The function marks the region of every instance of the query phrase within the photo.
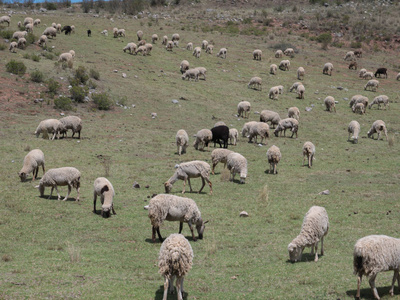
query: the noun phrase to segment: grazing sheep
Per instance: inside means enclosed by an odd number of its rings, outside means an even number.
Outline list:
[[[167,45],[168,39],[169,38],[165,35],[164,34],[162,41],[162,45]]]
[[[191,193],[192,189],[190,179],[195,178],[201,177],[202,181],[202,186],[198,193],[202,193],[201,192],[205,185],[206,180],[210,187],[210,194],[212,194],[212,184],[209,179],[210,171],[211,173],[211,168],[209,164],[203,161],[196,160],[192,161],[186,162],[179,164],[176,170],[172,176],[164,183],[165,191],[166,193],[170,193],[173,184],[178,180],[184,180],[182,195],[185,191],[186,181],[188,181]]]
[[[28,24],[33,24],[34,21],[33,18],[30,17],[26,17],[24,20],[23,25],[26,26]]]
[[[217,141],[219,144],[221,149],[222,147],[221,141],[222,139],[224,149],[225,148],[228,148],[229,130],[229,128],[225,125],[222,125],[214,127],[211,129],[212,137],[212,141],[214,142],[214,146],[215,148]]]
[[[136,49],[135,54],[136,56],[139,52],[140,53],[144,56],[146,56],[147,52],[147,48],[143,45],[141,46],[140,46]]]
[[[73,25],[71,25],[71,32],[74,33],[75,33],[75,26]],[[107,35],[105,36],[108,36],[108,31],[106,30],[107,31]]]
[[[219,57],[226,59],[227,51],[227,49],[225,48],[221,48],[216,56]]]
[[[267,144],[267,139],[269,136],[269,126],[267,123],[263,122],[256,122],[256,123],[252,125],[249,129],[248,137],[249,139],[249,143],[251,143],[253,138],[255,138],[255,143],[257,143],[257,137],[259,136],[261,137],[261,141],[260,143],[262,144],[265,137],[265,144]]]
[[[115,216],[116,213],[113,204],[113,199],[115,195],[114,189],[110,181],[104,177],[98,177],[94,182],[94,198],[93,203],[94,207],[93,212],[96,213],[96,204],[97,196],[100,196],[100,200],[102,205],[101,214],[102,217],[109,217],[111,212],[111,210]]]
[[[308,141],[304,143],[303,148],[303,167],[304,165],[305,159],[307,156],[308,162],[308,167],[311,168],[312,164],[313,159],[314,161],[315,151],[315,147],[313,143]]]
[[[193,51],[193,44],[194,43],[190,42],[186,45],[186,49],[190,51]]]
[[[116,28],[113,28],[113,34],[114,38],[117,38],[118,36],[118,28],[114,27]]]
[[[262,51],[259,49],[257,49],[253,51],[253,60],[260,60],[261,62],[262,56]]]
[[[286,130],[289,129],[292,131],[291,139],[295,133],[297,138],[298,127],[299,123],[296,119],[292,118],[285,118],[287,119],[282,119],[279,123],[274,132],[275,136],[278,137],[278,134],[282,135],[282,131],[284,132],[284,136],[285,136]]]
[[[163,300],[167,300],[168,296],[168,291],[173,294],[174,290],[173,285],[176,276],[176,287],[178,300],[183,300],[183,295],[184,291],[183,287],[184,277],[192,267],[193,256],[193,251],[191,246],[187,239],[182,234],[171,234],[163,243],[160,249],[158,267],[159,265],[159,273],[164,276],[164,289]]]
[[[400,73],[398,73],[396,77],[396,80],[400,80]]]
[[[205,225],[208,221],[204,222],[201,217],[201,213],[194,200],[193,199],[166,194],[158,194],[149,201],[149,211],[148,215],[151,221],[152,227],[152,241],[155,242],[156,232],[161,242],[163,240],[159,228],[165,220],[170,221],[180,221],[179,233],[181,233],[183,228],[183,222],[187,222],[192,234],[193,241],[197,240],[194,234],[192,225],[195,225],[198,233],[198,238],[202,240],[205,227]]]
[[[283,51],[281,50],[277,50],[275,53],[275,58],[282,58],[283,56]]]
[[[58,135],[60,132],[61,131],[65,129],[64,126],[59,120],[55,119],[47,119],[40,122],[35,132],[36,137],[39,137],[40,133],[44,133],[45,132],[49,133],[53,133],[53,137],[51,138],[53,141],[56,135],[58,139]],[[50,135],[49,138],[50,139]]]
[[[277,85],[279,86],[275,86],[278,88],[279,94],[283,94],[284,87],[281,85]]]
[[[57,24],[56,27],[57,33],[61,33],[61,28],[62,28],[61,24]]]
[[[374,73],[370,72],[364,72],[362,76],[363,79],[373,79],[374,77]]]
[[[323,74],[331,76],[332,74],[333,68],[333,64],[328,62],[328,63],[325,64],[323,68]]]
[[[146,40],[141,40],[140,42],[139,40],[138,46],[145,46],[146,42]]]
[[[200,58],[201,52],[201,48],[199,47],[195,47],[192,55],[196,57],[196,58]]]
[[[153,45],[149,43],[145,43],[144,47],[146,48],[146,55],[150,55],[151,52],[153,48]]]
[[[326,110],[330,112],[334,110],[336,114],[336,112],[335,101],[333,97],[332,96],[328,96],[324,99],[325,107],[326,105]]]
[[[380,78],[382,74],[383,75],[384,75],[386,79],[388,77],[387,73],[387,69],[385,68],[378,68],[374,75],[376,76],[374,77],[378,77],[378,74]]]
[[[261,92],[262,88],[262,79],[259,77],[252,77],[248,84],[248,88],[252,88],[258,90],[259,88]]]
[[[18,46],[18,43],[14,41],[12,42],[11,42],[9,47],[9,51],[13,53],[16,53],[16,50]]]
[[[314,247],[315,249],[315,257],[314,261],[317,262],[318,260],[317,247],[318,249],[318,243],[321,239],[321,256],[324,255],[323,242],[324,238],[327,234],[329,229],[329,220],[328,215],[324,207],[316,206],[312,206],[306,214],[303,220],[302,227],[300,233],[288,246],[289,255],[291,263],[301,260],[302,254],[305,247],[311,247],[311,254],[314,255]]]
[[[125,37],[126,36],[125,33],[125,29],[118,29],[117,34],[117,36]]]
[[[347,60],[355,60],[355,55],[353,51],[348,51],[345,56],[344,58],[345,62]]]
[[[203,67],[196,67],[195,69],[199,71],[199,76],[202,75],[204,80],[206,80],[206,75],[207,69]]]
[[[352,61],[352,63],[351,61],[348,67],[350,69],[358,70],[357,69],[358,66],[356,61]]]
[[[236,146],[237,145],[238,135],[238,130],[234,128],[230,128],[229,131],[229,139],[231,144]]]
[[[201,48],[205,50],[206,49],[208,45],[208,41],[207,40],[203,40],[202,43],[202,44]]]
[[[57,33],[57,30],[55,28],[51,27],[47,27],[42,34],[42,35],[46,35],[49,39],[50,36],[51,38],[56,37]]]
[[[363,103],[359,102],[360,103],[355,103],[352,108],[353,113],[365,114],[366,110],[366,106]]]
[[[237,172],[238,173],[240,174],[240,184],[244,184],[247,176],[247,159],[239,153],[233,152],[227,156],[227,167],[229,171],[230,169],[230,181],[234,182],[234,178]]]
[[[212,54],[214,47],[214,46],[209,44],[207,47],[205,52],[209,54]]]
[[[400,239],[395,238],[384,235],[369,235],[358,240],[354,246],[353,257],[354,274],[357,275],[357,288],[356,299],[360,299],[360,288],[363,274],[369,278],[369,283],[375,299],[380,299],[378,292],[375,285],[375,280],[378,273],[393,270],[394,272],[392,283],[389,294],[394,297],[394,285],[397,279],[400,288],[399,268],[400,270]]]
[[[17,26],[19,28],[23,27],[22,26],[22,22],[20,21],[18,21]]]
[[[82,127],[82,121],[79,117],[75,116],[66,116],[68,117],[64,117],[59,120],[63,125],[64,126],[64,130],[62,131],[63,135],[63,137],[65,132],[65,137],[67,137],[67,133],[68,129],[71,129],[72,131],[72,138],[74,137],[75,133],[78,133],[78,139],[80,139],[80,135]]]
[[[29,34],[29,32],[33,33],[33,24],[30,23],[25,25],[25,29]]]
[[[293,119],[299,120],[300,114],[300,110],[296,107],[290,107],[288,110],[288,118],[295,118]]]
[[[370,110],[372,106],[373,105],[377,104],[378,106],[378,108],[379,110],[382,103],[384,105],[384,109],[386,109],[386,106],[389,106],[389,100],[388,96],[384,95],[380,95],[376,97],[375,97],[371,104],[369,106]]]
[[[38,174],[39,167],[42,166],[43,172],[44,175],[45,173],[45,161],[43,152],[39,149],[34,149],[29,152],[25,157],[23,162],[23,166],[19,173],[18,174],[21,180],[21,181],[25,181],[28,175],[32,172],[33,172],[33,176],[32,181],[36,181],[35,180]]]
[[[8,25],[8,28],[11,22],[11,20],[9,16],[1,16],[0,19],[0,24],[5,23],[9,24]]]
[[[189,138],[187,133],[184,129],[180,129],[177,133],[175,139],[176,139],[177,151],[177,152],[180,157],[181,153],[186,153],[186,149],[188,145],[189,141]]]
[[[276,100],[278,99],[279,89],[276,85],[275,87],[271,87],[269,91],[269,96],[268,94],[269,99],[273,99]]]
[[[289,92],[292,92],[294,90],[296,92],[297,92],[297,88],[300,84],[301,85],[303,84],[300,82],[295,82],[291,87],[289,90]]]
[[[267,153],[268,163],[270,164],[270,168],[269,173],[277,174],[277,170],[276,168],[281,158],[281,154],[280,150],[277,146],[273,145],[268,149],[266,155]]]
[[[18,48],[24,49],[26,48],[26,44],[27,42],[25,38],[19,38],[17,44],[18,42]]]
[[[108,30],[104,30],[100,33],[106,36],[108,36]]]
[[[279,65],[279,69],[283,71],[288,71],[290,67],[290,61],[288,60],[282,60]]]
[[[250,102],[246,101],[240,101],[237,107],[238,113],[238,117],[248,118],[250,113],[251,106]]]
[[[281,119],[278,113],[268,110],[262,110],[260,114],[260,122],[266,122],[264,123],[270,122],[271,126],[271,127],[275,128],[276,125],[278,125]]]
[[[71,53],[67,52],[68,53],[64,53],[60,54],[58,61],[59,62],[69,62],[73,60],[73,57]]]
[[[199,131],[198,131],[196,135],[196,139],[193,145],[196,150],[201,150],[203,151],[205,146],[207,146],[207,150],[209,150],[209,143],[212,139],[212,134],[211,130],[207,129],[203,129]]]
[[[299,67],[297,71],[297,76],[298,80],[300,80],[304,79],[305,73],[305,71],[303,67]]]
[[[224,163],[224,168],[226,167],[227,161],[227,156],[231,153],[233,153],[233,151],[226,149],[214,149],[211,154],[212,164],[212,173],[214,176],[215,172],[214,173],[215,169],[216,166],[219,162]]]
[[[53,22],[51,26],[51,28],[52,26],[55,30],[57,26],[57,24]]]
[[[152,43],[155,44],[156,40],[157,42],[159,38],[157,34],[153,34],[151,38],[152,38]]]
[[[25,38],[27,34],[27,31],[17,31],[13,33],[12,39],[16,39],[17,40],[21,38]]]
[[[137,34],[138,41],[141,41],[143,37],[143,31],[139,30],[138,29]]]
[[[188,79],[188,81],[191,79],[195,79],[193,80],[198,81],[198,79],[200,72],[198,69],[188,69],[182,76],[182,78],[183,80]]]
[[[370,89],[371,90],[375,92],[376,92],[377,88],[379,88],[379,81],[377,80],[371,79],[371,81],[370,79],[364,87],[364,90]]]
[[[91,33],[92,33],[90,29],[88,29],[87,32],[87,36],[90,37],[91,37]]]
[[[377,133],[377,140],[381,139],[380,138],[380,137],[382,130],[386,137],[386,140],[388,140],[387,131],[387,129],[384,121],[380,120],[376,120],[372,125],[371,129],[367,132],[368,138],[373,138],[374,134]]]
[[[67,25],[65,25],[61,30],[61,32],[64,32],[65,30],[65,35],[70,35],[72,31],[72,30],[71,26]]]
[[[174,33],[172,36],[172,41],[174,42],[175,41],[179,41],[180,39],[180,35],[178,33]]]
[[[361,58],[362,58],[362,50],[361,49],[359,50],[355,50],[354,53],[356,57]]]
[[[180,64],[180,70],[181,74],[183,74],[189,69],[189,65],[190,66],[188,61],[187,60],[183,60]]]
[[[370,100],[366,97],[361,95],[354,95],[351,99],[349,103],[350,105],[350,107],[354,108],[354,106],[358,103],[363,103],[365,110],[368,105],[369,101]],[[365,111],[364,112],[365,114]]]
[[[76,188],[77,192],[77,196],[76,201],[79,201],[79,197],[80,183],[81,174],[77,168],[71,167],[64,167],[58,168],[48,170],[42,177],[40,181],[38,186],[35,187],[39,189],[41,198],[44,195],[45,187],[51,187],[51,192],[48,198],[49,200],[55,187],[58,197],[60,201],[61,197],[58,191],[57,186],[63,186],[68,185],[68,192],[66,196],[62,201],[66,201],[68,198],[72,187]]]
[[[254,121],[250,121],[250,122],[245,123],[241,131],[242,135],[242,137],[248,137],[249,133],[251,128],[257,124],[259,122]]]
[[[351,137],[353,139],[353,143],[356,144],[358,143],[358,139],[360,130],[360,124],[356,121],[354,120],[349,123],[348,130],[349,135],[348,139],[349,141]]]
[[[305,87],[301,84],[297,86],[297,90],[298,98],[300,99],[304,99]]]
[[[168,41],[166,44],[166,50],[168,51],[172,51],[173,49],[173,42],[172,41]]]
[[[271,64],[270,67],[270,74],[276,75],[278,67],[276,64]]]
[[[123,49],[124,53],[125,52],[128,50],[130,54],[134,54],[135,53],[137,49],[137,45],[136,44],[132,42],[133,43],[128,43]]]
[[[359,77],[362,78],[363,78],[363,75],[368,71],[364,68],[363,68],[361,69],[360,69],[359,73]]]
[[[70,50],[69,53],[73,56],[71,57],[75,58],[75,51],[74,50]]]
[[[287,48],[287,49],[283,51],[283,55],[284,54],[287,56],[293,56],[294,54],[294,50],[291,48]]]

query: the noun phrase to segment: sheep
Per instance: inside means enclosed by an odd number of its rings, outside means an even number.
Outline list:
[[[166,50],[168,51],[172,51],[173,49],[173,42],[172,41],[168,41],[166,44]]]
[[[327,64],[326,62],[323,68],[323,74],[331,76],[332,74],[333,68],[333,64],[328,62]]]
[[[189,138],[187,133],[184,129],[180,129],[177,133],[175,138],[177,147],[177,152],[180,157],[181,153],[186,153],[186,149],[188,145],[189,141]]]
[[[226,59],[227,52],[227,48],[221,48],[216,56],[219,57]]]
[[[199,131],[198,131],[196,135],[196,139],[193,145],[196,150],[201,150],[203,151],[205,146],[207,146],[208,151],[209,149],[209,143],[212,139],[212,134],[211,130],[207,129],[203,129]]]
[[[326,105],[326,110],[330,112],[333,110],[335,111],[336,114],[336,112],[335,101],[333,97],[332,96],[328,96],[324,99],[325,107]]]
[[[247,159],[239,153],[233,152],[227,156],[227,167],[229,171],[230,169],[230,181],[234,182],[234,178],[237,172],[238,173],[240,174],[240,184],[244,184],[247,176]]]
[[[260,122],[266,122],[264,123],[270,122],[271,126],[273,126],[274,129],[276,125],[278,125],[281,119],[278,113],[268,110],[262,110],[260,114]]]
[[[29,32],[33,33],[33,24],[30,23],[25,25],[25,29],[29,34]]]
[[[188,70],[190,65],[188,61],[187,60],[183,60],[180,64],[180,70],[181,74],[183,74]]]
[[[281,50],[277,50],[275,53],[275,58],[282,58],[283,56],[283,51]]]
[[[369,278],[369,283],[375,299],[380,299],[378,292],[375,285],[375,280],[378,273],[393,270],[394,272],[392,283],[389,293],[392,297],[394,294],[394,285],[397,279],[400,288],[400,279],[399,275],[400,261],[400,239],[395,238],[384,235],[370,235],[362,238],[357,241],[354,247],[353,256],[353,260],[354,274],[357,275],[357,288],[356,299],[360,299],[360,288],[363,274]]]
[[[388,140],[387,131],[387,129],[384,121],[380,120],[375,120],[377,121],[373,122],[371,129],[367,132],[368,138],[373,138],[373,136],[376,132],[377,134],[377,140],[381,139],[380,138],[380,137],[382,130],[386,137],[386,140]]]
[[[71,57],[75,58],[75,51],[74,50],[70,50],[69,53],[73,56]]]
[[[41,20],[39,19],[35,19],[33,23],[34,26],[37,26],[41,24]]]
[[[253,60],[260,60],[261,62],[262,56],[262,51],[259,49],[257,49],[253,51]]]
[[[300,82],[295,82],[291,87],[289,90],[289,92],[292,92],[294,90],[296,92],[297,92],[297,88],[300,84],[301,85],[303,84]]]
[[[198,69],[188,69],[182,76],[182,78],[183,80],[188,79],[188,81],[191,79],[195,79],[193,80],[198,81],[198,79],[200,72]]]
[[[64,130],[62,132],[64,137],[64,132],[66,137],[67,137],[67,133],[68,129],[71,129],[72,131],[72,138],[74,137],[75,133],[78,133],[78,139],[80,139],[80,135],[82,127],[82,121],[79,117],[75,116],[66,116],[68,117],[64,117],[59,120],[63,125],[64,126]]]
[[[361,49],[359,50],[355,50],[354,53],[356,57],[361,58],[362,58],[362,50]]]
[[[270,74],[276,75],[278,67],[276,64],[271,64],[270,67]]]
[[[377,88],[379,88],[379,81],[374,79],[370,79],[364,87],[364,90],[370,89],[371,90],[375,92],[376,92]]]
[[[361,69],[360,69],[359,73],[359,77],[362,78],[363,78],[363,75],[368,71],[364,68],[363,68]]]
[[[209,54],[212,54],[214,47],[214,46],[209,44],[207,47],[205,52]]]
[[[399,79],[400,81],[400,73],[398,73],[396,77],[397,82]]]
[[[277,146],[273,145],[268,149],[266,154],[267,154],[268,163],[270,164],[270,168],[269,173],[277,174],[277,168],[276,170],[277,165],[281,159],[281,154],[280,150]]]
[[[128,50],[130,54],[131,54],[135,53],[137,49],[137,45],[134,43],[128,43],[123,49],[124,53],[125,52]]]
[[[64,53],[60,54],[58,61],[59,62],[69,62],[71,61],[72,63],[73,58],[72,54],[68,52],[66,53]]]
[[[156,40],[157,42],[159,38],[157,34],[153,34],[151,38],[152,39],[152,43],[155,44],[156,42]]]
[[[378,76],[378,74],[380,78],[382,74],[383,75],[384,75],[386,79],[387,77],[388,79],[387,70],[386,68],[378,68],[374,75],[375,75],[376,79]]]
[[[17,44],[18,42],[18,48],[24,49],[26,48],[26,44],[27,42],[25,38],[19,38]]]
[[[262,88],[262,79],[259,77],[252,77],[249,82],[247,86],[249,87],[247,88],[252,88],[258,90],[259,88],[261,92]]]
[[[147,52],[147,48],[144,46],[140,46],[136,49],[135,54],[136,56],[139,52],[140,53],[144,56],[146,56]]]
[[[126,36],[125,33],[125,29],[118,29],[117,34],[117,36],[120,36],[125,37]]]
[[[308,162],[308,166],[310,169],[312,165],[312,161],[316,158],[314,158],[315,154],[315,145],[311,142],[308,141],[304,143],[303,148],[303,167],[306,158],[307,156]]]
[[[282,60],[279,65],[279,69],[283,71],[288,71],[290,67],[290,61],[288,60]]]
[[[356,121],[354,120],[349,123],[348,130],[349,135],[348,139],[349,141],[351,137],[353,139],[353,143],[356,144],[358,143],[358,139],[360,130],[360,124]]]
[[[62,28],[61,24],[57,24],[56,27],[57,33],[61,33],[61,28]]]
[[[278,136],[278,134],[282,135],[282,131],[284,132],[284,136],[287,129],[289,128],[292,132],[291,139],[295,133],[297,138],[298,125],[299,123],[296,119],[292,118],[287,118],[281,120],[278,125],[275,129],[274,133],[277,138]]]
[[[304,79],[305,73],[305,71],[303,67],[299,67],[297,71],[297,79],[300,80]]]
[[[206,75],[207,69],[203,67],[196,67],[195,69],[199,71],[199,76],[202,75],[205,81],[206,79]]]
[[[17,40],[21,38],[25,38],[27,34],[27,31],[17,31],[13,33],[12,39],[16,39]]]
[[[229,130],[229,128],[225,125],[222,125],[214,127],[211,129],[212,137],[212,141],[214,142],[214,146],[215,148],[217,141],[219,144],[221,149],[222,147],[221,141],[222,139],[224,149],[225,148],[228,148]]]
[[[149,43],[147,43],[143,46],[146,48],[146,55],[150,55],[151,50],[152,52],[153,46],[153,45]]]
[[[39,149],[34,149],[29,152],[25,157],[23,162],[23,166],[19,173],[18,174],[21,180],[21,182],[25,181],[28,175],[32,172],[33,172],[33,176],[32,181],[36,181],[35,180],[38,174],[39,168],[41,165],[43,170],[43,174],[45,174],[45,161],[43,152]]]
[[[279,94],[283,94],[284,87],[281,85],[277,85],[279,86],[275,86],[278,88]]]
[[[196,58],[200,58],[201,52],[201,48],[199,47],[195,47],[192,55],[196,57]]]
[[[297,92],[299,100],[300,99],[304,99],[305,87],[301,84],[297,87]]]
[[[294,54],[294,50],[291,48],[287,48],[287,49],[283,51],[283,54],[287,56],[293,56]]]
[[[222,121],[217,121],[214,125],[213,127],[224,126],[222,125],[226,126],[226,123]]]
[[[165,35],[164,34],[162,41],[162,45],[167,45],[168,39],[169,38]]]
[[[242,137],[248,137],[249,133],[251,128],[257,124],[259,122],[254,121],[250,121],[250,122],[245,123],[242,128],[241,133],[242,133]]]
[[[233,151],[227,149],[223,149],[219,148],[221,149],[214,149],[211,154],[212,166],[212,174],[215,175],[215,168],[216,166],[219,162],[224,163],[224,168],[226,167],[227,161],[227,156],[231,153],[233,153]]]
[[[361,103],[355,103],[352,108],[353,113],[356,113],[365,114],[366,110],[366,108],[363,103],[359,102]]]
[[[30,17],[26,17],[24,20],[23,24],[24,26],[28,24],[33,24],[34,21],[33,18]]]
[[[205,50],[206,49],[208,45],[208,41],[207,40],[203,40],[202,43],[202,44],[201,48]]]
[[[0,19],[0,24],[5,23],[9,24],[8,25],[8,28],[11,22],[11,20],[9,16],[1,16]]]
[[[76,188],[77,192],[77,197],[74,201],[79,201],[79,197],[80,183],[81,174],[77,168],[71,167],[64,167],[58,168],[48,170],[43,176],[40,181],[38,186],[35,187],[39,189],[41,198],[44,195],[45,187],[51,187],[50,197],[49,195],[48,199],[50,199],[53,191],[55,187],[58,196],[58,200],[61,200],[61,197],[58,191],[57,186],[63,186],[68,185],[68,192],[63,201],[66,201],[68,198],[72,187]]]
[[[266,140],[265,144],[267,144],[267,139],[269,136],[269,126],[267,123],[263,122],[256,122],[255,124],[250,127],[248,135],[249,141],[249,143],[251,143],[253,138],[255,138],[255,143],[257,143],[257,137],[260,136],[261,136],[261,145],[263,142],[264,137]]]
[[[55,28],[51,27],[47,27],[42,34],[42,35],[46,35],[48,37],[52,37],[50,38],[56,37],[57,33],[57,30]]]
[[[109,217],[111,212],[115,215],[116,213],[114,209],[113,200],[113,199],[115,195],[114,189],[110,181],[104,177],[98,177],[94,182],[94,191],[93,196],[94,194],[93,207],[93,212],[96,213],[96,204],[97,196],[100,196],[100,200],[102,205],[101,212],[101,216],[104,217]]]
[[[195,225],[198,233],[198,239],[202,239],[205,227],[205,225],[208,221],[203,221],[200,210],[193,199],[166,194],[158,194],[149,201],[149,210],[148,215],[152,225],[152,241],[155,243],[156,231],[160,241],[164,241],[160,233],[159,227],[161,226],[164,220],[171,221],[180,221],[179,233],[181,233],[183,228],[183,222],[187,222],[192,234],[193,241],[198,241],[194,234],[192,225]]]
[[[158,267],[159,265],[159,273],[164,276],[164,289],[163,300],[167,300],[168,296],[168,289],[170,293],[174,292],[173,284],[176,276],[176,287],[178,300],[183,300],[183,292],[184,294],[183,285],[184,277],[192,267],[193,256],[193,251],[191,246],[187,239],[182,234],[171,234],[163,243],[160,249]]]
[[[104,30],[100,33],[106,36],[108,36],[108,30]]]
[[[378,106],[378,108],[379,110],[382,103],[384,105],[384,109],[386,109],[386,106],[389,106],[389,100],[388,96],[384,95],[380,95],[376,97],[375,97],[371,104],[369,106],[370,110],[372,106],[373,105],[377,104]]]
[[[20,21],[18,21],[17,26],[19,28],[23,27],[22,26],[22,22]]]
[[[288,118],[295,118],[293,119],[299,120],[300,114],[300,110],[296,107],[290,107],[288,110]]]
[[[52,26],[55,30],[57,26],[57,24],[53,22],[51,26],[51,28]]]
[[[113,34],[114,38],[117,38],[118,36],[118,28],[114,27],[116,28],[113,28]]]
[[[275,86],[275,87],[270,88],[268,97],[270,98],[268,99],[272,99],[277,100],[278,98],[279,91],[278,87]]]
[[[194,43],[190,42],[186,45],[186,49],[190,51],[194,50],[193,49],[193,44]]]
[[[350,107],[352,107],[358,103],[362,103],[366,109],[367,105],[368,107],[369,99],[367,97],[360,95],[354,95],[351,99],[349,103]]]
[[[348,51],[345,56],[344,59],[345,61],[350,59],[351,60],[355,60],[355,53],[352,51]]]
[[[41,132],[42,133],[46,132],[49,133],[53,133],[53,137],[51,138],[53,141],[57,134],[57,139],[60,132],[61,131],[65,129],[64,126],[59,120],[55,119],[47,119],[40,122],[35,132],[36,137],[38,138]],[[49,138],[50,140],[50,135]]]
[[[138,29],[137,34],[138,41],[141,41],[143,37],[143,31],[139,30]]]
[[[146,42],[146,40],[142,40],[138,42],[138,46],[145,46]]]
[[[357,68],[358,66],[356,61],[352,61],[352,63],[351,61],[348,67],[348,69],[352,69],[357,70]]]
[[[373,79],[374,77],[374,73],[370,72],[364,72],[362,76],[363,79]]]
[[[174,42],[175,41],[179,41],[180,39],[180,35],[178,33],[174,33],[172,36],[172,41]]]
[[[295,238],[292,241],[288,246],[290,261],[293,263],[301,260],[302,254],[305,247],[311,247],[311,255],[314,255],[314,249],[315,247],[315,256],[314,261],[317,262],[318,260],[317,247],[318,249],[318,243],[321,239],[321,256],[324,255],[323,242],[324,238],[327,234],[329,229],[329,220],[328,215],[324,207],[316,206],[312,206],[306,214],[304,218],[301,230],[299,235]]]
[[[61,30],[61,32],[64,32],[65,30],[65,35],[70,35],[72,31],[72,30],[71,26],[67,25],[65,25]]]
[[[248,118],[250,113],[251,106],[250,102],[246,101],[243,101],[239,102],[237,107],[238,113],[238,117]]]
[[[164,183],[165,191],[167,194],[170,193],[173,184],[178,180],[184,180],[182,194],[186,193],[185,192],[186,181],[188,181],[190,189],[190,193],[192,190],[190,179],[195,178],[201,177],[202,181],[202,186],[198,192],[200,194],[205,185],[206,180],[210,188],[210,196],[212,193],[212,184],[209,179],[210,171],[211,173],[211,168],[209,164],[203,161],[196,160],[192,161],[186,162],[179,164],[176,170],[172,176]]]
[[[229,131],[229,139],[231,144],[236,146],[237,145],[238,135],[238,130],[234,128],[230,128]]]
[[[15,53],[18,46],[17,42],[14,41],[10,43],[9,50],[10,52]]]

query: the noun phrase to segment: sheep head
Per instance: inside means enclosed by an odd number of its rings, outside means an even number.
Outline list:
[[[293,243],[290,243],[288,246],[288,248],[290,260],[293,263],[301,260],[302,252],[304,248],[297,245]]]
[[[43,184],[41,183],[38,185],[34,187],[37,188],[38,188],[40,193],[40,196],[43,197],[45,188]]]
[[[26,180],[27,176],[28,175],[24,172],[19,172],[18,174],[21,180],[21,182],[24,182]]]
[[[165,191],[167,194],[171,192],[172,188],[172,184],[168,183],[170,182],[166,182],[164,183]]]
[[[205,221],[205,222],[201,219],[203,218],[199,218],[199,219],[196,224],[196,228],[198,233],[198,237],[199,239],[203,239],[203,233],[205,228],[205,224],[209,222],[210,221]]]

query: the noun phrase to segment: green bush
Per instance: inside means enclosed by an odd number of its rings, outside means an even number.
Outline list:
[[[19,62],[14,60],[12,60],[6,64],[6,68],[7,72],[12,73],[17,75],[21,75],[25,74],[26,70],[26,67],[23,62]]]
[[[40,56],[36,54],[33,53],[31,56],[31,59],[36,62],[39,62],[40,60]]]
[[[44,51],[40,54],[43,56],[47,59],[52,60],[54,59],[52,58],[56,57],[51,53],[47,51]]]
[[[81,66],[79,66],[75,71],[75,77],[78,81],[79,83],[84,84],[88,81],[89,77],[86,71],[85,67]]]
[[[100,80],[100,74],[97,70],[91,69],[90,68],[90,73],[89,73],[91,78],[94,78],[96,80]]]
[[[5,39],[9,39],[9,40],[11,39],[13,35],[13,31],[9,30],[0,30],[0,36]]]
[[[362,45],[361,42],[357,41],[353,41],[352,43],[351,41],[350,47],[353,48],[361,48]]]
[[[32,33],[31,32],[27,34],[25,38],[26,38],[27,44],[27,45],[32,44],[34,44],[38,39],[38,37],[37,37]]]
[[[317,37],[317,41],[321,43],[322,43],[322,49],[326,50],[328,46],[328,45],[332,40],[332,38],[331,33],[322,33]]]
[[[56,3],[52,2],[45,1],[44,3],[44,7],[48,10],[57,10],[57,6]]]
[[[99,110],[110,110],[113,105],[113,103],[111,99],[109,99],[109,95],[106,93],[100,93],[96,94],[92,94],[92,98],[95,104]]]
[[[54,100],[54,104],[56,109],[65,110],[65,111],[70,110],[74,109],[73,108],[72,100],[70,98],[63,96]]]
[[[58,82],[52,78],[47,81],[48,91],[48,92],[53,98],[58,91],[61,86],[59,82]]]
[[[37,70],[36,70],[32,72],[31,71],[30,77],[31,81],[39,83],[44,81],[44,75],[41,71]]]
[[[75,85],[70,89],[71,97],[74,101],[81,103],[84,102],[85,97],[87,94],[87,87],[86,89],[77,85]]]
[[[28,53],[24,53],[23,56],[24,59],[30,59],[30,54]]]
[[[88,85],[90,89],[96,89],[97,87],[97,85],[94,81],[90,80],[89,79]]]
[[[0,50],[5,50],[7,48],[6,44],[2,43],[0,43]]]

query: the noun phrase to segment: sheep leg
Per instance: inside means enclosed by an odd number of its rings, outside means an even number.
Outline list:
[[[35,181],[35,177],[36,178],[38,174],[39,166],[35,168],[33,172],[33,177],[32,181]]]
[[[183,278],[178,276],[177,280],[176,281],[177,296],[178,300],[183,300],[182,293],[182,282]]]
[[[371,287],[374,297],[379,300],[380,298],[377,291],[375,284],[375,281],[377,274],[372,274],[374,275],[371,275],[369,279],[369,283]]]
[[[68,184],[68,190],[67,194],[63,200],[64,201],[66,201],[68,198],[71,191],[71,186],[72,185]],[[60,199],[60,196],[59,197]]]
[[[212,170],[212,174],[215,175],[215,171],[214,173],[215,169],[215,168],[218,163],[217,161],[217,163],[213,163]]]
[[[181,234],[183,227],[183,222],[180,222],[179,230],[179,234]]]
[[[310,169],[312,165],[312,155],[308,155],[308,165]]]
[[[274,165],[274,174],[277,174],[277,172],[276,168],[277,164],[275,162]]]
[[[48,198],[48,199],[52,199],[51,198],[53,192],[54,186],[52,186],[50,194]],[[57,188],[55,189],[57,190]],[[58,193],[59,192],[57,192],[57,193]]]
[[[359,275],[357,279],[357,288],[356,299],[359,299],[360,297],[360,288],[362,280],[362,275]]]
[[[200,189],[198,193],[202,193],[201,192],[205,185],[205,181],[204,177],[201,177],[202,181],[202,187]]]
[[[303,161],[302,166],[304,166],[305,160],[305,155],[303,155]]]
[[[153,234],[154,238],[153,241],[155,241],[155,231],[156,231],[160,241],[163,242],[164,240],[161,235],[160,232],[159,227],[154,227],[153,225]]]
[[[93,212],[96,213],[96,207],[97,195],[95,191],[94,193],[94,198],[93,203],[94,207],[93,205],[94,209],[93,207]]]
[[[169,280],[167,276],[165,276],[164,281],[164,289],[163,300],[167,300],[168,294]]]
[[[170,278],[169,283],[169,292],[170,294],[174,294],[175,290],[174,289],[174,282],[176,278],[176,276],[174,275]]]
[[[116,213],[114,209],[113,204],[112,204],[111,208],[114,215],[116,215]]]
[[[396,280],[397,278],[398,280],[399,274],[399,270],[397,269],[394,270],[394,274],[393,276],[391,289],[390,289],[389,293],[392,297],[394,294],[394,287]]]
[[[197,241],[197,240],[194,234],[193,227],[190,221],[188,224],[188,225],[191,231],[192,235],[192,237],[193,241]]]
[[[57,131],[54,131],[54,132],[53,136],[51,140],[55,140],[54,139],[57,133]]]
[[[190,192],[192,192],[191,181],[190,183],[190,178],[188,177],[187,179],[189,184],[190,190]]]
[[[321,256],[325,255],[324,254],[323,241],[324,237],[322,237],[321,240]]]
[[[318,247],[318,243],[319,242],[315,243],[315,257],[314,261],[317,262],[318,260],[318,253],[317,255],[318,250],[317,252]]]
[[[45,168],[44,164],[42,164],[43,176],[45,173]]]
[[[75,201],[79,201],[80,191],[80,185],[79,181],[76,188],[77,192],[77,197]]]

